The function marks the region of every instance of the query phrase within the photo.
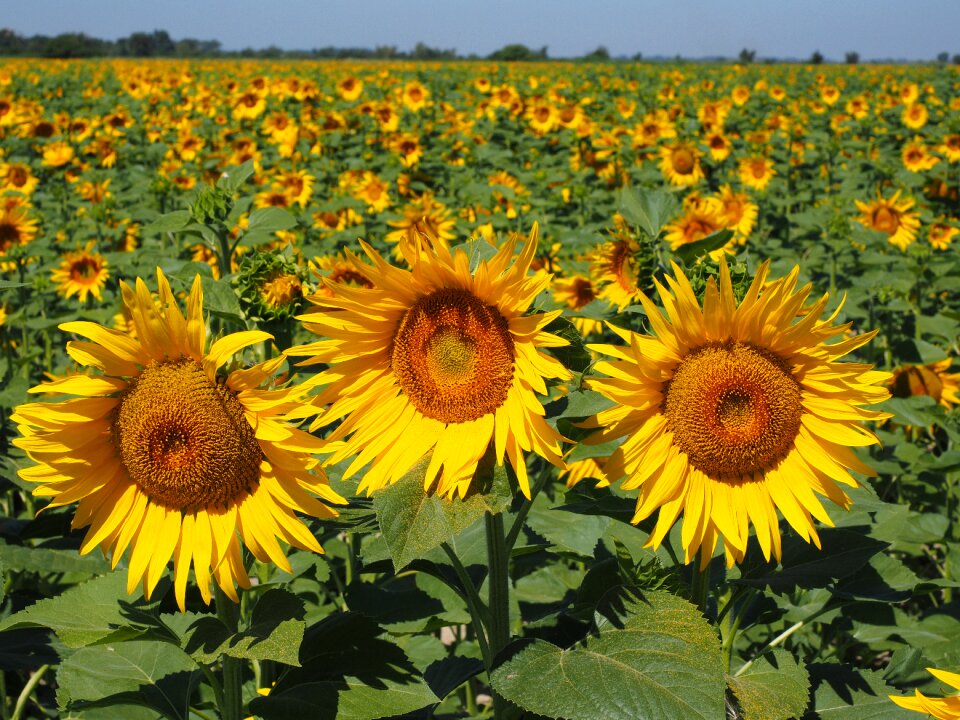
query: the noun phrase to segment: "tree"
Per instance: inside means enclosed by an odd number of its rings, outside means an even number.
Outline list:
[[[950,57],[948,52],[944,51],[938,54],[936,59],[939,64],[945,64],[949,61]]]
[[[859,63],[860,57],[858,52],[853,51],[845,53],[845,62],[848,64],[855,65]]]
[[[748,64],[753,62],[755,58],[756,52],[754,49],[743,48],[739,54],[739,62],[743,64]]]
[[[590,62],[605,62],[610,60],[610,55],[608,49],[604,46],[601,45],[591,52],[583,56],[582,60]]]
[[[824,63],[824,57],[821,52],[817,49],[811,56],[809,61],[811,64],[818,65]]]
[[[539,51],[534,51],[522,44],[516,43],[514,44],[509,44],[491,54],[488,59],[493,60],[512,62],[513,61],[529,61],[542,60],[546,59],[547,46],[545,46]]]

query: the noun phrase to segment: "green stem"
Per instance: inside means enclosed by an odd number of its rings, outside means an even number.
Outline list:
[[[223,691],[221,682],[213,671],[211,667],[204,664],[200,664],[200,667],[204,675],[214,694],[215,702],[218,708],[222,708],[224,703]]]
[[[694,566],[692,569],[692,574],[690,601],[695,604],[702,613],[706,614],[707,606],[707,599],[710,583],[710,569],[709,562],[701,569],[702,551],[702,547],[694,561]]]
[[[32,675],[25,685],[17,699],[11,720],[20,720],[28,702],[36,686],[50,667],[48,664],[44,664]]]
[[[510,551],[507,545],[502,514],[486,513],[485,518],[485,526],[489,567],[488,584],[490,619],[490,648],[491,663],[510,641],[509,610],[509,567]],[[494,691],[493,695],[494,709],[494,717],[500,720],[506,720],[514,716],[514,708]],[[492,668],[488,666],[488,674]]]
[[[733,615],[729,625],[723,633],[721,650],[724,664],[725,672],[729,672],[731,668],[733,650],[739,629],[748,609],[752,604],[753,599],[756,593],[756,589],[750,589],[740,606]],[[734,605],[735,595],[727,607]]]
[[[241,720],[242,708],[242,666],[240,660],[224,654],[221,659],[222,664],[223,684],[222,703],[220,707],[222,720]],[[217,616],[225,625],[231,634],[237,634],[239,614],[237,605],[231,601],[215,583]]]
[[[505,542],[508,553],[512,551],[523,527],[525,520],[531,509],[533,503],[551,475],[552,471],[552,466],[547,464],[539,474],[531,490],[531,496],[529,501],[522,504],[506,537]]]
[[[485,667],[488,671],[491,667],[493,658],[487,640],[488,627],[490,623],[489,613],[484,605],[474,584],[463,565],[450,545],[444,542],[441,546],[450,560],[458,579],[463,587],[463,596],[471,616],[472,622]]]

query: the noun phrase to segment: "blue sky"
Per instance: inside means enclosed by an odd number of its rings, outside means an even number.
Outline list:
[[[407,51],[420,40],[434,47],[455,48],[462,54],[484,55],[515,41],[536,48],[547,45],[551,57],[582,55],[603,44],[614,55],[736,56],[743,47],[756,49],[758,57],[791,57],[805,59],[816,49],[830,59],[842,59],[846,51],[857,51],[863,59],[888,58],[931,60],[941,51],[960,54],[960,1],[952,0],[636,0],[316,0],[76,0],[32,0],[6,3],[0,25],[26,35],[78,31],[111,40],[140,30],[166,29],[173,38],[219,39],[227,50],[275,45],[287,49],[391,45]]]

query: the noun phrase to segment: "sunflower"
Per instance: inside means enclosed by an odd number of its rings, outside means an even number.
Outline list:
[[[676,250],[684,245],[699,241],[724,228],[726,224],[722,207],[715,198],[705,198],[696,202],[690,203],[683,214],[674,222],[666,225],[664,229],[666,233],[665,238],[670,244],[672,250]],[[724,248],[711,251],[710,256],[718,260],[728,247],[733,245],[733,238]]]
[[[810,285],[796,291],[799,269],[767,284],[768,262],[759,269],[742,302],[737,307],[727,263],[721,259],[719,285],[709,277],[702,308],[682,270],[674,264],[675,279],[667,277],[670,290],[656,283],[666,316],[643,294],[640,298],[656,336],[641,335],[610,326],[628,345],[591,345],[592,349],[614,358],[595,367],[609,377],[591,379],[590,387],[618,403],[586,424],[603,429],[586,440],[590,444],[625,438],[603,466],[611,481],[624,476],[623,489],[639,489],[634,523],[661,510],[648,544],[658,547],[681,512],[684,516],[681,537],[687,563],[701,547],[701,562],[705,566],[722,536],[728,565],[743,560],[752,523],[764,556],[780,558],[781,546],[777,508],[804,540],[820,545],[811,515],[826,524],[832,524],[815,492],[847,509],[851,500],[836,484],[858,485],[847,469],[873,474],[846,446],[866,446],[879,441],[858,422],[890,416],[858,407],[886,400],[888,374],[861,363],[838,362],[839,358],[867,343],[877,332],[863,333],[829,345],[824,341],[845,334],[850,325],[833,325],[836,314],[820,321],[828,296],[806,307]]]
[[[407,109],[416,112],[425,107],[430,96],[430,92],[423,84],[415,80],[413,80],[406,83],[403,89],[402,96],[402,102]]]
[[[374,266],[355,261],[373,288],[327,284],[334,296],[318,298],[323,310],[301,316],[308,330],[327,339],[289,350],[289,355],[309,357],[305,363],[330,365],[311,381],[326,386],[313,402],[325,409],[312,424],[314,428],[340,423],[328,438],[329,464],[356,457],[343,476],[347,478],[369,464],[358,490],[370,492],[395,482],[426,454],[432,455],[424,480],[426,490],[436,485],[439,495],[466,494],[479,462],[493,444],[495,462],[502,464],[506,453],[525,496],[531,497],[524,452],[534,452],[561,469],[560,436],[543,418],[544,412],[536,394],[547,394],[546,379],[570,379],[570,373],[556,360],[541,353],[540,349],[568,344],[542,329],[562,312],[525,314],[534,298],[548,286],[549,276],[527,276],[536,249],[538,232],[536,224],[517,258],[511,264],[517,239],[508,240],[491,259],[481,261],[472,275],[467,252],[437,246],[415,258],[411,272],[391,265],[366,243],[361,244]]]
[[[556,279],[553,283],[553,296],[558,303],[562,303],[573,312],[578,312],[598,298],[597,291],[589,277],[575,275],[571,277]],[[580,316],[572,318],[572,321],[581,335],[589,335],[602,333],[604,323],[595,319]]]
[[[921,103],[916,103],[905,108],[901,116],[903,124],[910,129],[917,130],[927,124],[929,114],[926,106]]]
[[[900,192],[898,189],[891,198],[887,199],[879,195],[875,201],[868,203],[855,201],[857,208],[861,211],[861,216],[856,218],[859,223],[870,229],[876,230],[887,235],[889,243],[903,250],[915,241],[920,224],[918,213],[910,211],[915,204],[914,200],[907,198],[900,200]]]
[[[894,370],[889,386],[892,396],[903,398],[915,396],[929,396],[948,410],[960,403],[958,395],[960,388],[960,373],[949,373],[951,362],[950,357],[942,360],[924,365],[910,365],[901,367]]]
[[[321,298],[330,298],[335,297],[335,292],[331,288],[341,285],[365,288],[369,289],[374,287],[364,271],[364,267],[354,255],[337,254],[329,256],[319,256],[309,263],[309,269],[320,282],[315,294],[310,298],[314,304],[323,305]]]
[[[591,255],[591,278],[599,289],[598,297],[621,310],[635,301],[639,293],[638,280],[639,265],[636,256],[640,249],[636,240],[623,236],[601,245]]]
[[[954,237],[960,232],[960,229],[944,222],[935,222],[930,226],[928,236],[928,241],[931,246],[938,250],[947,250],[950,246]]]
[[[708,148],[712,159],[719,162],[725,160],[730,154],[733,147],[731,141],[719,130],[714,130],[707,134],[704,139],[704,143]]]
[[[738,168],[738,175],[742,183],[757,190],[764,190],[775,175],[777,174],[772,160],[761,157],[748,157],[740,160]]]
[[[908,710],[924,713],[937,720],[960,720],[960,694],[941,698],[924,696],[919,690],[915,690],[915,697],[888,695],[895,704]],[[954,673],[933,668],[926,668],[934,677],[956,690],[960,691],[960,674]]]
[[[0,193],[15,192],[28,197],[33,193],[40,180],[34,175],[30,166],[23,163],[0,163]]]
[[[949,163],[953,163],[960,162],[960,133],[952,133],[944,136],[942,143],[938,148],[941,153],[943,153]]]
[[[916,138],[914,141],[907,143],[903,146],[901,153],[902,160],[905,167],[908,171],[916,173],[923,172],[932,168],[939,163],[939,158],[930,154],[922,138]]]
[[[8,204],[0,204],[0,257],[7,255],[11,248],[20,245],[25,245],[34,239],[38,232],[36,219],[31,217],[27,214],[28,206],[22,203],[12,203]]]
[[[684,187],[693,185],[703,179],[704,175],[699,160],[701,153],[692,143],[682,142],[661,148],[661,157],[660,168],[662,173],[672,185]]]
[[[322,446],[320,440],[283,422],[283,416],[298,409],[303,388],[257,390],[281,368],[282,357],[219,377],[217,371],[240,349],[271,338],[262,331],[237,332],[217,340],[207,351],[200,278],[196,277],[188,297],[185,319],[163,274],[158,268],[158,299],[139,278],[134,289],[121,282],[123,303],[135,326],[136,338],[87,321],[62,323],[60,329],[91,340],[68,342],[66,351],[77,362],[100,370],[96,375],[73,375],[36,386],[29,392],[79,395],[57,403],[35,403],[18,406],[13,416],[23,437],[13,441],[39,464],[19,471],[22,479],[40,484],[33,494],[51,498],[50,508],[79,502],[72,527],[90,526],[79,552],[86,553],[98,546],[111,555],[114,568],[129,547],[128,593],[141,583],[148,598],[173,557],[175,595],[182,610],[191,563],[202,598],[209,604],[211,576],[227,595],[237,602],[236,585],[250,587],[241,556],[241,537],[256,559],[291,569],[277,539],[303,549],[322,553],[322,549],[295,511],[322,518],[337,515],[325,502],[342,503],[310,456]]]
[[[57,291],[67,299],[76,295],[81,303],[85,303],[89,295],[93,295],[97,300],[101,300],[101,292],[109,276],[108,264],[106,259],[98,253],[91,252],[94,243],[90,242],[85,248],[65,254],[61,263],[52,273],[51,279],[57,284]]]
[[[385,236],[388,243],[398,243],[394,249],[394,257],[398,259],[404,256],[403,244],[408,240],[411,232],[415,229],[432,239],[447,244],[455,237],[454,230],[456,222],[445,205],[435,199],[431,193],[425,193],[401,209],[403,217],[396,220],[390,220],[387,224],[393,229]]]
[[[358,99],[362,93],[364,85],[363,81],[351,75],[337,82],[337,92],[344,101],[352,102]]]
[[[716,198],[721,205],[720,212],[724,226],[734,230],[738,242],[743,244],[750,235],[756,223],[758,215],[758,206],[752,202],[747,194],[734,192],[729,185],[722,185]]]
[[[49,144],[44,147],[42,153],[42,165],[49,167],[61,167],[71,162],[75,155],[74,149],[67,141],[57,141]]]

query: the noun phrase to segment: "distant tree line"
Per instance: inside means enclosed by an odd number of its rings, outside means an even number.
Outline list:
[[[406,51],[388,45],[369,48],[329,46],[307,50],[288,50],[273,46],[257,49],[223,50],[220,41],[189,38],[173,40],[166,31],[136,32],[116,40],[104,40],[81,33],[64,33],[54,36],[39,35],[21,36],[10,28],[0,29],[0,57],[85,58],[99,57],[164,58],[222,58],[385,59],[434,60],[481,59],[476,55],[461,56],[455,49],[440,49],[418,42],[412,50]],[[628,58],[614,58],[604,45],[584,55],[574,58],[549,58],[547,46],[536,49],[513,42],[484,57],[496,61],[546,61],[556,59],[569,59],[590,62],[612,62],[620,60],[641,60],[643,56],[640,52]],[[739,62],[746,64],[755,62],[756,50],[744,48],[738,55]],[[945,51],[936,56],[936,62],[960,64],[960,54],[950,55]],[[861,61],[857,51],[845,54],[845,63],[856,64]],[[818,64],[826,61],[819,50],[811,55],[807,62]],[[763,58],[760,62],[778,62],[776,58]],[[678,55],[675,60],[684,59]]]

